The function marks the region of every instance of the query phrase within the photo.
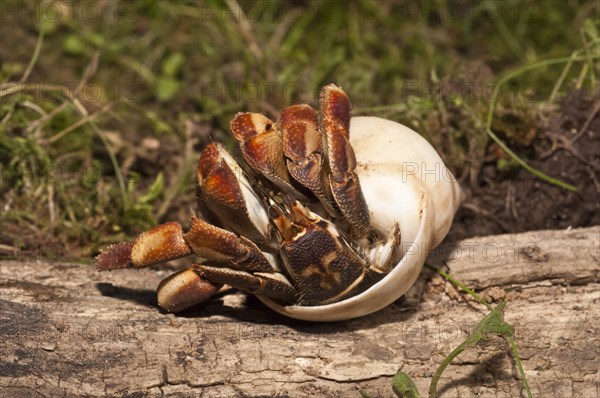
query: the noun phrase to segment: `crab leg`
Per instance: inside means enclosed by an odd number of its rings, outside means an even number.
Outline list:
[[[279,270],[254,243],[248,239],[237,235],[227,230],[216,227],[201,220],[196,218],[192,218],[192,228],[183,237],[185,241],[197,256],[207,259],[212,262],[223,263],[234,269],[258,272],[271,272]]]
[[[217,220],[221,225],[226,226],[241,235],[256,242],[266,242],[269,237],[269,223],[267,214],[259,198],[254,192],[250,183],[245,176],[243,171],[235,161],[220,145],[213,143],[205,148],[200,157],[197,170],[197,193],[199,207],[203,210],[203,214]]]
[[[217,267],[202,265],[195,265],[194,269],[201,277],[214,283],[226,284],[235,288],[255,294],[261,295],[288,303],[295,302],[297,297],[296,291],[289,281],[281,273],[267,273],[263,272],[251,273],[243,271],[226,268]]]
[[[283,137],[283,150],[286,157],[288,170],[294,179],[314,193],[329,214],[335,217],[341,217],[340,213],[337,209],[329,187],[329,182],[327,174],[323,170],[322,136],[319,130],[317,111],[307,105],[294,105],[286,108],[282,111],[279,122]]]
[[[97,269],[101,271],[125,268],[140,268],[186,256],[192,254],[192,250],[185,241],[181,225],[175,222],[170,222],[158,226],[141,234],[132,242],[121,243],[113,245],[102,251],[100,255],[96,258]]]
[[[99,270],[109,270],[123,268],[141,268],[189,255],[193,253],[212,262],[225,264],[233,269],[255,272],[275,272],[279,271],[277,264],[265,253],[261,252],[257,245],[248,239],[237,235],[227,230],[216,227],[200,219],[192,217],[192,225],[189,231],[184,234],[181,225],[175,222],[160,225],[139,235],[134,242],[129,242],[111,246],[97,257],[97,266]]]
[[[395,224],[389,234],[384,240],[373,245],[369,248],[365,250],[366,256],[371,265],[371,269],[380,273],[387,273],[391,271],[395,263],[400,259],[395,257],[399,254],[397,250],[401,241],[400,228],[399,224]]]
[[[96,266],[99,271],[126,268],[140,268],[182,257],[192,254],[192,248],[187,244],[181,225],[175,222],[170,222],[156,227],[139,235],[133,242],[126,242],[110,246],[96,258]],[[203,279],[195,272],[189,269],[175,273],[162,281],[157,290],[158,303],[160,307],[171,312],[179,311],[204,301],[216,293],[223,285]]]
[[[233,287],[287,302],[293,302],[297,294],[288,280],[280,273],[276,263],[258,248],[252,241],[226,230],[216,227],[196,218],[192,218],[192,226],[188,232],[184,234],[180,225],[174,222],[161,225],[140,235],[134,242],[116,245],[111,247],[97,258],[98,270],[105,270],[130,267],[139,268],[185,256],[193,253],[214,263],[221,263],[221,267],[197,265],[192,269],[179,272],[163,280],[158,289],[159,305],[166,310],[173,312],[182,310],[205,300],[218,291],[224,283]]]
[[[225,268],[202,265],[194,265],[193,267],[176,273],[164,279],[159,285],[157,291],[159,306],[169,312],[178,312],[205,301],[219,291],[221,287],[225,284],[235,288],[275,299],[283,303],[291,303],[296,301],[296,291],[287,279],[278,273],[252,273]]]
[[[330,185],[333,196],[342,213],[354,228],[358,235],[365,235],[369,228],[370,218],[369,210],[360,186],[358,177],[354,171],[356,167],[356,158],[349,140],[350,114],[351,106],[349,99],[343,90],[331,83],[322,89],[320,97],[320,104],[322,115],[322,126],[327,147],[327,156],[330,173]]]
[[[205,301],[219,291],[223,284],[211,282],[201,277],[193,268],[184,270],[180,271],[162,280],[157,289],[157,297],[159,306],[169,312],[178,312]]]
[[[247,272],[225,268],[202,265],[194,265],[193,267],[176,273],[164,279],[157,288],[159,306],[169,312],[178,312],[205,301],[216,293],[225,284],[235,288],[275,299],[283,303],[291,303],[296,301],[296,291],[287,279],[278,273],[256,273],[252,274]]]
[[[232,287],[288,302],[294,301],[296,295],[295,290],[287,279],[281,274],[276,261],[267,254],[262,252],[252,241],[226,230],[216,227],[198,219],[192,219],[192,229],[183,237],[196,255],[207,259],[213,263],[223,263],[221,267],[201,265],[194,266],[195,271],[205,279],[215,283],[228,284]]]
[[[282,140],[282,136],[278,125],[264,115],[257,113],[238,113],[231,122],[230,126],[233,134],[240,144],[240,148],[247,163],[255,170],[259,172],[282,189],[296,193],[290,182],[283,151]]]

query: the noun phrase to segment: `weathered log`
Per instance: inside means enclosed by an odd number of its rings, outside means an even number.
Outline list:
[[[425,395],[433,373],[446,355],[466,337],[488,311],[428,269],[404,299],[375,314],[351,321],[321,324],[290,320],[270,311],[255,298],[239,293],[226,294],[182,315],[165,314],[157,307],[154,288],[169,273],[163,269],[125,270],[99,274],[92,265],[40,261],[3,261],[0,268],[1,316],[0,365],[0,396],[9,397],[127,396],[132,397],[179,396],[230,397],[234,396],[359,397],[359,388],[374,396],[391,397],[390,378],[400,369],[411,375]],[[448,245],[431,253],[429,264],[447,265],[449,273],[492,300],[507,300],[506,319],[516,327],[516,339],[534,397],[597,397],[599,393],[600,308],[599,262],[600,258],[600,227],[566,231],[544,231],[472,239]],[[448,368],[438,386],[441,397],[516,397],[522,394],[521,382],[506,340],[492,336],[483,345],[466,350]]]

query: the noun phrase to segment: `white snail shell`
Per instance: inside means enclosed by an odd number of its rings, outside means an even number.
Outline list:
[[[350,126],[350,140],[355,152],[358,165],[356,170],[371,214],[371,226],[386,236],[395,224],[399,222],[401,234],[401,259],[386,277],[359,295],[331,304],[316,306],[283,306],[263,296],[257,297],[270,308],[288,317],[312,321],[335,321],[360,317],[384,308],[402,296],[416,281],[429,251],[440,243],[448,232],[454,215],[459,206],[461,195],[459,184],[433,147],[421,136],[413,130],[396,122],[376,117],[353,117]]]

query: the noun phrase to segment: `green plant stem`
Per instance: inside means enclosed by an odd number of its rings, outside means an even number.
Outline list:
[[[536,169],[531,166],[510,149],[506,144],[489,129],[485,129],[487,133],[494,142],[499,146],[516,162],[522,167],[529,172],[535,176],[550,183],[570,191],[574,192],[578,191],[576,187],[570,184],[557,179],[553,177],[547,175]]]
[[[581,39],[584,45],[584,49],[585,51],[587,64],[590,66],[590,81],[592,89],[597,86],[596,85],[596,79],[594,67],[592,60],[594,58],[590,52],[589,46],[584,32],[582,28],[580,31]],[[596,49],[598,49],[598,43],[596,40]]]
[[[126,189],[124,180],[117,160],[115,155],[102,131],[96,124],[92,119],[88,122],[94,131],[100,138],[108,153],[116,175],[118,181],[122,199],[124,208],[125,209],[129,208],[129,196]]]
[[[40,29],[34,52],[26,69],[23,75],[19,81],[19,83],[24,83],[28,78],[36,63],[40,53],[45,33],[45,29],[41,25]]]
[[[510,50],[523,62],[527,61],[526,60],[526,54],[519,42],[514,36],[509,28],[508,28],[503,19],[502,13],[498,13],[494,18],[495,22],[495,27],[500,36],[507,45]]]
[[[469,340],[466,340],[458,346],[446,357],[442,363],[438,368],[433,376],[432,381],[430,385],[429,392],[429,398],[437,398],[437,385],[440,378],[442,374],[445,370],[448,365],[462,352],[463,352],[469,343]]]
[[[520,374],[522,378],[522,382],[528,395],[528,398],[533,398],[522,364],[521,360],[519,356],[517,347],[513,336],[509,334],[508,339],[512,351],[515,358],[515,361],[519,370]]]
[[[577,55],[577,51],[573,51],[573,54],[571,54],[571,59],[567,63],[563,69],[550,94],[550,97],[548,97],[548,102],[554,102],[555,99],[558,94],[558,90],[560,90],[560,88],[565,80],[569,71],[573,65],[573,58]]]
[[[574,51],[571,56],[569,61],[568,61],[555,85],[548,100],[550,102],[554,102],[559,90],[563,83],[570,69],[573,64],[573,58],[577,55],[577,51]]]

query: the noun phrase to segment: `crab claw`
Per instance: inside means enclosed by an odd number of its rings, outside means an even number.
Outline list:
[[[283,275],[278,273],[272,273],[258,272],[254,273],[226,268],[201,265],[195,265],[194,269],[201,277],[215,283],[219,283],[226,284],[234,288],[246,291],[255,294],[260,295],[279,300],[286,303],[290,303],[295,302],[297,298],[295,289]]]
[[[99,271],[133,267],[138,268],[146,267],[154,264],[190,255],[192,251],[183,238],[183,233],[181,225],[175,222],[170,222],[158,226],[139,235],[134,242],[129,242],[113,245],[109,247],[96,258],[96,264]]]
[[[192,269],[186,269],[173,274],[161,281],[157,289],[157,297],[159,306],[169,312],[178,312],[200,303],[206,300],[218,292],[222,285],[205,280]]]
[[[240,167],[230,155],[218,144],[212,143],[205,148],[200,157],[197,170],[197,189],[198,203],[200,208],[208,211],[209,215],[218,220],[220,224],[228,227],[237,233],[255,241],[262,242],[267,240],[269,236],[269,222],[266,211]]]
[[[320,104],[322,115],[322,124],[327,146],[327,157],[330,170],[330,185],[333,196],[342,213],[354,228],[359,235],[364,235],[369,230],[370,216],[368,207],[361,189],[358,177],[354,171],[356,167],[356,160],[354,152],[349,140],[350,115],[351,105],[348,97],[345,92],[335,85],[331,84],[322,89],[320,97]]]
[[[329,180],[323,170],[322,136],[319,130],[317,111],[307,105],[294,105],[286,108],[282,111],[279,121],[283,136],[283,150],[286,157],[288,169],[293,178],[316,195],[329,214],[335,217],[341,217],[340,213],[336,208],[329,186]]]
[[[282,136],[277,124],[262,114],[254,113],[238,113],[231,122],[231,129],[234,136],[239,141],[241,150],[246,161],[253,169],[261,173],[272,182],[282,189],[296,191],[291,185],[284,157],[282,142]]]
[[[267,258],[253,242],[246,238],[237,235],[229,231],[214,226],[196,218],[192,218],[192,228],[184,236],[185,241],[189,244],[194,253],[200,257],[217,262],[226,262],[228,266],[242,270],[272,272],[276,269]]]

